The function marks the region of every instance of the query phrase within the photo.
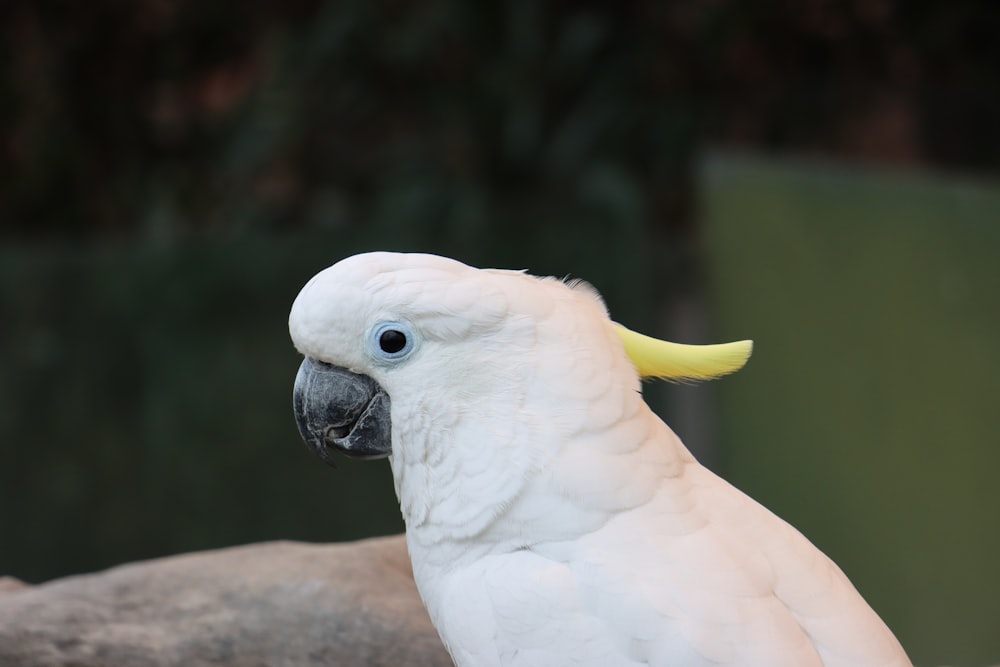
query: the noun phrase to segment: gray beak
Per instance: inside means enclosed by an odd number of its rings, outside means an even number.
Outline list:
[[[350,457],[366,459],[383,458],[391,454],[390,401],[383,389],[369,377],[351,372],[343,368],[306,357],[298,370],[293,391],[293,407],[298,428],[305,443],[326,462],[332,465],[331,451],[336,450]]]

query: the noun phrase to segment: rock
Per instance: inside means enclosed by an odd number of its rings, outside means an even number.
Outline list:
[[[10,579],[0,580],[0,662],[2,666],[62,667],[251,666],[299,667],[309,665],[406,666],[451,667],[451,662],[418,596],[402,535],[329,545],[277,542],[182,555],[120,566],[100,573],[70,577],[31,587]]]
[[[15,578],[7,576],[0,576],[0,595],[22,589],[27,587],[29,585]]]

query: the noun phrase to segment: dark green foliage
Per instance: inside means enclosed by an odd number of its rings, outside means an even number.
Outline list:
[[[626,177],[648,207],[652,225],[674,235],[689,222],[691,156],[706,142],[799,149],[893,163],[926,161],[995,169],[1000,163],[997,30],[1000,9],[989,3],[803,3],[681,2],[579,3],[337,0],[165,1],[53,3],[10,0],[0,9],[3,55],[0,65],[0,218],[5,238],[116,236],[151,240],[240,234],[248,230],[399,223],[399,211],[440,229],[498,224],[494,207],[515,198],[561,209],[580,203],[594,170],[615,169]]]

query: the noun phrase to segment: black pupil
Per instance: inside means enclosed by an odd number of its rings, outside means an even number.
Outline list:
[[[398,352],[404,348],[407,342],[405,334],[397,330],[389,329],[384,332],[380,335],[379,342],[380,348],[387,353],[394,353]]]

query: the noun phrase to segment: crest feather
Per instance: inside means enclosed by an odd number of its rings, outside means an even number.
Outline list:
[[[616,323],[615,330],[624,343],[626,351],[642,378],[656,378],[676,381],[693,380],[697,381],[714,379],[741,369],[750,357],[753,344],[751,340],[711,345],[688,345],[669,342],[640,334]]]

